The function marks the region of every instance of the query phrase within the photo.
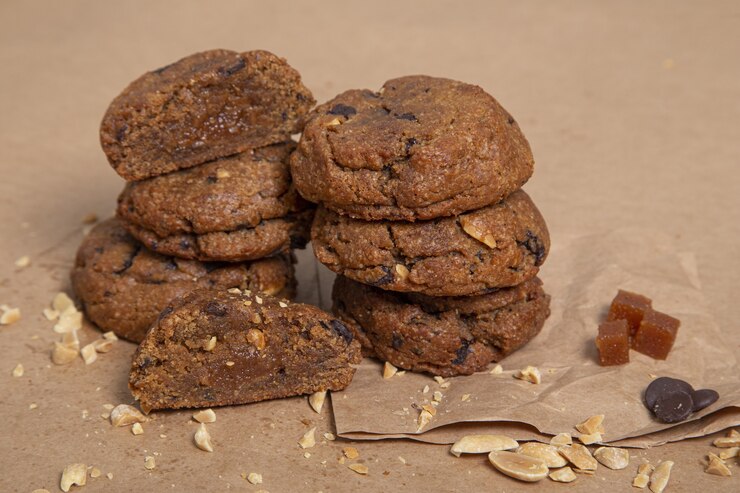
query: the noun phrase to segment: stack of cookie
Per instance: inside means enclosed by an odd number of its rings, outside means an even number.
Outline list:
[[[99,224],[82,243],[72,275],[73,286],[90,319],[104,330],[111,330],[122,337],[139,343],[165,305],[198,287],[243,288],[289,298],[295,291],[292,248],[305,246],[314,209],[297,195],[291,182],[288,159],[295,146],[290,136],[301,131],[306,115],[315,102],[311,92],[303,85],[299,74],[282,59],[266,51],[239,52],[214,50],[193,55],[148,73],[131,83],[111,104],[101,123],[101,145],[112,167],[128,182],[118,200],[117,217]]]
[[[366,355],[373,355],[400,368],[447,376],[473,373],[513,352],[537,335],[549,313],[549,299],[536,276],[549,251],[549,237],[545,222],[528,195],[519,188],[532,176],[534,162],[529,145],[516,122],[493,98],[479,87],[451,80],[421,76],[411,76],[388,81],[379,92],[353,89],[312,110],[291,164],[294,183],[304,198],[320,204],[310,233],[317,259],[338,274],[333,290],[334,312],[353,329]]]

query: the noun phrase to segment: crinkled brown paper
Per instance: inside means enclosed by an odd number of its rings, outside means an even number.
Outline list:
[[[381,364],[375,360],[363,360],[349,388],[331,397],[338,435],[355,439],[409,438],[434,443],[452,443],[462,435],[473,433],[504,433],[518,439],[549,440],[549,436],[562,432],[577,433],[573,426],[594,414],[605,414],[605,442],[624,446],[645,447],[708,434],[740,423],[740,375],[735,351],[725,341],[705,302],[693,254],[673,251],[670,238],[653,232],[640,230],[618,230],[606,235],[557,238],[541,274],[546,289],[552,296],[551,314],[540,335],[526,346],[501,362],[504,372],[498,375],[487,372],[449,379],[449,388],[443,388],[429,375],[408,372],[383,380]],[[594,337],[613,297],[620,288],[642,293],[653,299],[653,306],[682,320],[675,345],[666,361],[657,361],[631,350],[629,364],[615,367],[598,366]],[[663,424],[654,419],[642,403],[642,392],[656,375],[682,378],[697,388],[711,387],[720,393],[720,401],[680,424]],[[436,415],[420,433],[416,432],[420,405],[428,404],[437,389],[444,394]],[[542,371],[542,383],[537,385],[513,378],[515,371],[530,364]]]

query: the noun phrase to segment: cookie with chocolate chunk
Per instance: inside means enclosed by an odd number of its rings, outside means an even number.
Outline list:
[[[444,376],[466,375],[483,370],[491,361],[498,361],[524,345],[538,334],[549,314],[550,297],[543,292],[541,280],[534,278],[514,287],[496,290],[487,294],[470,297],[432,297],[416,294],[395,293],[368,286],[338,275],[332,293],[334,313],[353,330],[366,355],[375,356],[400,368]]]
[[[135,353],[130,374],[129,387],[144,411],[190,407],[206,407],[247,403],[330,390],[341,390],[349,384],[361,357],[361,350],[351,331],[341,322],[318,308],[310,305],[287,303],[276,298],[231,290],[201,290],[193,293],[165,309]]]
[[[244,288],[289,298],[295,294],[295,278],[292,258],[288,255],[278,256],[247,263],[205,263],[160,255],[146,249],[128,234],[117,219],[110,219],[96,225],[80,245],[71,277],[74,290],[82,304],[87,317],[104,331],[112,331],[121,337],[139,343],[159,314],[171,301],[182,297],[195,289],[207,287],[222,288]]]
[[[269,52],[260,50],[241,53],[228,50],[212,50],[188,56],[172,64],[147,73],[130,84],[110,105],[102,121],[100,131],[101,145],[112,167],[127,181],[139,180],[185,168],[254,148],[285,141],[293,134],[301,131],[306,115],[315,102],[311,93],[302,83],[299,73],[284,60]]]
[[[366,221],[343,216],[320,206],[312,227],[312,243],[316,257],[332,271],[360,282],[393,291],[416,292],[432,296],[455,296],[481,294],[493,288],[514,286],[535,276],[548,253],[550,242],[547,228],[541,215],[527,194],[522,191],[516,191],[500,203],[456,216],[416,222],[386,221]]]
[[[319,106],[310,113],[298,147],[291,160],[292,173],[299,192],[310,201],[324,203],[328,208],[360,219],[421,220],[452,215],[496,203],[523,185],[533,173],[534,160],[528,143],[515,120],[497,101],[480,87],[448,79],[425,76],[408,76],[387,81],[380,91],[350,90]]]
[[[234,156],[211,161],[196,167],[177,171],[145,180],[128,183],[119,197],[117,213],[130,233],[154,251],[169,255],[206,261],[239,261],[260,258],[288,248],[304,246],[307,240],[313,206],[298,195],[292,185],[287,159],[296,144],[287,142],[248,151]]]

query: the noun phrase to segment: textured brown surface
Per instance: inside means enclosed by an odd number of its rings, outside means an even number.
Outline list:
[[[530,147],[514,118],[480,87],[447,79],[424,76],[406,76],[386,82],[380,91],[350,90],[319,106],[310,114],[298,147],[292,158],[292,171],[297,188],[304,197],[355,217],[367,219],[426,219],[451,215],[495,203],[523,185],[532,174],[534,163]]]
[[[101,123],[100,136],[102,147],[111,165],[126,180],[138,180],[185,168],[257,147],[284,141],[302,128],[305,115],[315,102],[311,93],[301,82],[300,75],[282,59],[266,51],[250,51],[241,54],[230,50],[212,50],[194,54],[143,75],[129,85],[110,105]]]
[[[484,369],[492,361],[498,361],[524,345],[539,333],[549,313],[549,296],[543,291],[541,282],[537,277],[518,286],[475,297],[437,298],[416,295],[412,296],[384,291],[338,276],[335,282],[332,297],[334,302],[333,310],[356,334],[367,354],[375,356],[400,368],[444,376],[467,375]]]
[[[361,360],[360,346],[346,326],[318,308],[310,305],[281,303],[280,299],[248,293],[233,293],[222,290],[199,290],[167,307],[135,353],[130,378],[130,389],[144,410],[190,407],[205,407],[246,403],[311,393],[323,390],[341,390],[350,383],[355,370],[351,365]],[[214,348],[206,349],[212,337],[218,338]]]
[[[295,292],[295,282],[292,262],[289,256],[278,256],[247,263],[206,263],[159,255],[144,248],[127,233],[116,219],[110,219],[96,226],[83,241],[79,248],[75,265],[71,275],[73,288],[84,309],[86,316],[103,330],[115,332],[119,336],[135,342],[140,342],[163,308],[173,300],[179,299],[195,289],[207,287],[224,288],[240,287],[283,297],[292,297]]]
[[[458,216],[418,222],[364,221],[343,216],[320,207],[312,227],[312,244],[317,258],[333,271],[358,281],[393,291],[418,292],[434,296],[451,296],[479,294],[489,289],[516,285],[535,276],[546,257],[550,244],[549,234],[542,216],[524,191],[516,191],[501,203]],[[485,240],[489,234],[495,242],[495,248],[473,237],[469,231]]]
[[[310,236],[310,226],[315,210],[311,208],[279,218],[263,220],[254,227],[245,226],[234,230],[200,234],[188,233],[177,233],[162,237],[152,231],[122,219],[122,223],[129,233],[151,250],[161,254],[204,261],[225,261],[234,262],[257,259],[286,252],[291,248],[304,248]]]

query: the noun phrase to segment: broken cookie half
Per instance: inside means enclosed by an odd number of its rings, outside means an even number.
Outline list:
[[[222,290],[205,289],[196,291],[166,308],[149,331],[135,353],[128,385],[144,411],[190,407],[206,407],[247,403],[330,390],[341,390],[350,383],[361,357],[360,345],[345,325],[317,307],[293,303],[239,289]]]

